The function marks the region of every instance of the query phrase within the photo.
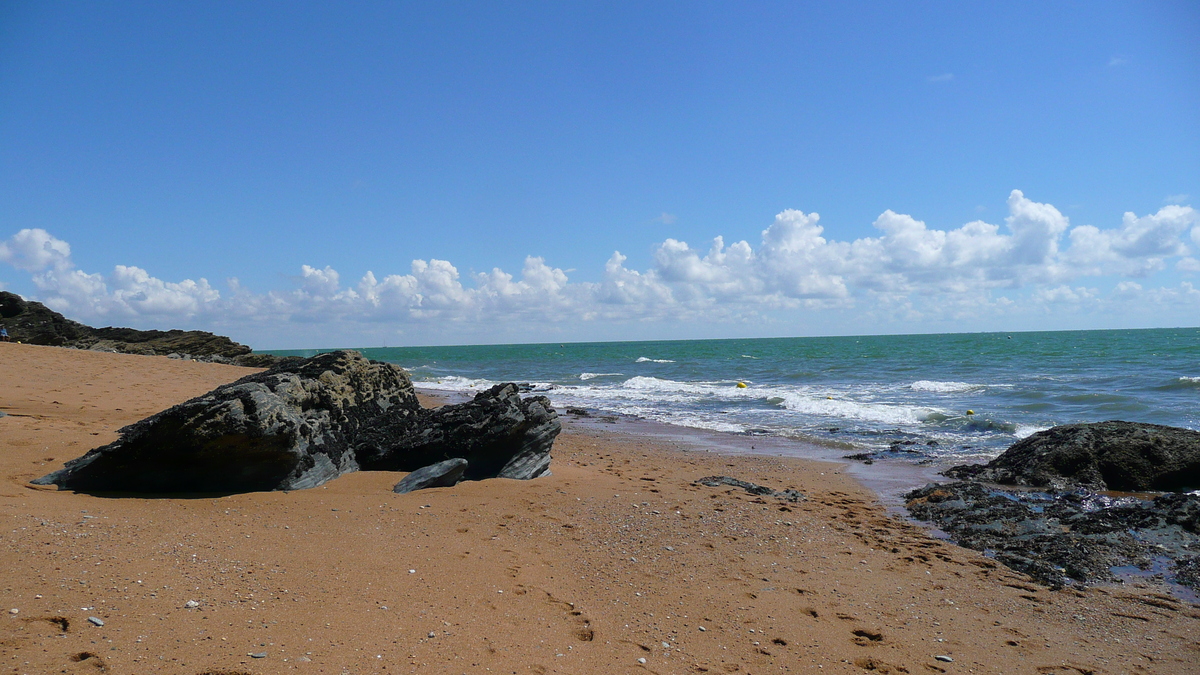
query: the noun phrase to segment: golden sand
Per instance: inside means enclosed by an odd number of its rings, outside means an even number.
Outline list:
[[[228,366],[0,343],[0,487],[0,669],[8,673],[216,674],[319,673],[1036,673],[1200,673],[1200,609],[1147,586],[1050,591],[976,553],[939,540],[887,512],[835,464],[759,456],[724,456],[566,422],[554,449],[553,476],[531,481],[489,480],[401,495],[390,493],[400,474],[361,471],[312,490],[187,498],[107,497],[35,488],[27,482],[115,438],[118,428],[254,371]],[[809,499],[795,505],[692,482],[712,473],[803,492]]]

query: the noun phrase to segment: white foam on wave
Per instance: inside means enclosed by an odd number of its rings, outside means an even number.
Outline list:
[[[428,380],[413,381],[415,386],[428,389],[450,391],[464,391],[485,389],[499,383],[484,379],[468,378],[457,376],[447,376]]]
[[[623,376],[623,373],[598,373],[584,372],[579,375],[579,380],[585,381],[593,379],[598,377],[619,376]]]
[[[792,392],[782,392],[774,397],[780,400],[780,404],[787,410],[815,416],[851,419],[889,424],[919,424],[940,411],[932,408],[876,403],[868,403],[836,398],[824,398]]]
[[[609,408],[622,412],[629,412],[627,406],[641,406],[647,408],[667,406],[672,416],[680,412],[678,406],[685,407],[698,404],[725,401],[742,401],[765,397],[764,391],[748,388],[737,389],[735,382],[684,382],[638,375],[618,384],[592,383],[577,385],[563,385],[556,388],[552,398],[581,402],[585,401],[602,408]]]
[[[636,363],[652,362],[655,363],[674,363],[674,360],[666,359],[654,359],[646,357],[640,357],[635,360]]]
[[[863,400],[863,396],[852,397],[827,387],[815,388],[753,385],[739,389],[734,381],[685,382],[646,376],[631,377],[621,382],[592,381],[601,376],[620,376],[615,373],[582,373],[579,384],[558,384],[550,395],[555,406],[583,405],[681,426],[724,432],[740,432],[757,423],[744,418],[697,410],[693,406],[709,407],[727,402],[733,405],[731,412],[741,408],[743,403],[756,401],[769,404],[804,417],[900,426],[920,425],[947,411],[895,402]],[[481,390],[497,384],[489,380],[451,376],[415,382],[418,387],[463,392]],[[1019,438],[1041,429],[1035,426],[1016,430]],[[811,419],[808,423],[825,424]]]
[[[413,380],[414,386],[425,389],[458,392],[474,392],[484,390],[501,383],[500,382],[479,378],[469,378],[457,376],[447,376],[421,380]],[[554,389],[556,385],[546,382],[529,382],[532,393],[543,392]]]
[[[983,388],[983,385],[951,381],[940,381],[920,380],[909,385],[909,388],[914,391],[938,393],[958,393],[975,390]]]
[[[638,376],[629,379],[614,388],[571,387],[571,393],[582,398],[621,401],[626,405],[651,404],[644,407],[651,410],[654,404],[692,404],[701,402],[758,400],[770,402],[792,412],[820,417],[827,417],[897,425],[922,423],[932,415],[943,412],[934,408],[888,403],[863,402],[842,397],[830,398],[825,391],[809,393],[786,387],[756,386],[738,388],[734,382],[684,382],[645,376]]]
[[[1200,384],[1200,376],[1182,376],[1178,378],[1179,382],[1185,383]]]
[[[1034,434],[1035,433],[1049,429],[1051,427],[1017,424],[1013,435],[1018,439],[1023,439]]]
[[[684,392],[699,395],[710,395],[718,393],[719,387],[714,383],[690,383],[646,376],[636,376],[625,381],[620,386],[625,389],[648,391]],[[724,388],[735,389],[730,384]]]
[[[678,413],[665,413],[659,408],[652,406],[625,405],[620,407],[619,412],[645,419],[678,426],[728,433],[738,433],[746,431],[745,425],[724,421],[717,416],[702,414]]]

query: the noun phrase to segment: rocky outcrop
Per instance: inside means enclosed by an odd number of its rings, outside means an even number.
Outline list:
[[[393,493],[402,494],[418,490],[435,487],[451,487],[461,480],[468,463],[465,459],[455,458],[427,466],[412,472],[394,486]]]
[[[0,324],[7,329],[12,340],[29,344],[58,346],[111,352],[166,356],[172,354],[198,360],[213,361],[253,367],[272,367],[280,358],[265,354],[252,354],[251,348],[210,332],[173,330],[165,331],[115,327],[95,328],[73,321],[35,301],[28,301],[13,293],[0,291]]]
[[[432,410],[421,408],[407,374],[397,366],[368,360],[356,352],[342,351],[281,362],[269,370],[242,378],[122,429],[120,439],[67,463],[64,468],[32,482],[80,491],[159,493],[288,490],[312,487],[355,469],[414,471],[450,459],[466,460],[465,478],[499,477],[526,479],[548,474],[551,444],[561,428],[556,413],[544,397],[521,399],[514,384],[499,385],[477,395],[473,401]]]
[[[106,327],[91,329],[91,335],[77,339],[70,345],[78,348],[150,355],[187,354],[195,358],[202,357],[221,356],[230,359],[250,354],[252,348],[235,342],[229,338],[202,331],[192,331],[172,330],[166,331],[152,330],[144,331],[127,328]]]
[[[509,383],[495,386],[476,395],[472,401],[430,409],[390,411],[358,437],[356,451],[361,467],[368,470],[412,471],[449,458],[461,458],[468,462],[464,478],[499,477],[521,479],[535,478],[549,473],[550,447],[562,426],[546,397],[534,396],[522,399],[515,384]]]
[[[994,489],[970,480],[944,484],[932,484],[906,494],[906,506],[913,517],[934,523],[960,545],[985,552],[998,561],[1053,587],[1116,580],[1112,568],[1125,566],[1143,569],[1162,568],[1167,580],[1197,588],[1200,565],[1200,496],[1192,494],[1166,494],[1149,499],[1109,497],[1084,491],[1060,492],[1036,492]]]
[[[28,301],[13,293],[0,291],[0,322],[7,330],[12,340],[38,345],[65,346],[89,335],[92,329],[85,325],[68,319],[38,302]]]
[[[1117,421],[1058,426],[1032,435],[1016,443],[989,464],[959,466],[945,471],[944,475],[959,479],[971,479],[1002,484],[1064,489],[1083,488],[1094,490],[1139,491],[1180,491],[1200,489],[1200,432],[1167,426]]]
[[[310,488],[359,467],[351,445],[356,434],[390,408],[419,408],[409,377],[398,366],[367,360],[357,353],[341,351],[319,355],[294,366],[287,364],[243,378],[121,429],[121,439],[67,463],[63,469],[38,479],[33,483],[83,491],[169,492],[237,492]]]

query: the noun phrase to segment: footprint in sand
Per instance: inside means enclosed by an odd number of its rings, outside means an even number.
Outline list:
[[[531,590],[537,590],[544,594],[546,603],[556,607],[565,612],[565,619],[575,625],[571,632],[580,642],[591,642],[595,640],[595,631],[589,618],[571,602],[560,600],[548,591],[521,586],[519,586],[518,594],[523,594]]]
[[[69,658],[72,662],[85,664],[100,672],[106,672],[108,669],[103,659],[98,655],[92,652],[84,651],[73,655]]]
[[[864,628],[860,628],[852,631],[853,636],[852,640],[856,645],[865,646],[878,643],[883,642],[884,638],[882,632]]]
[[[886,675],[894,673],[910,673],[906,667],[881,661],[872,657],[858,658],[854,661],[854,665],[868,671],[872,671]]]

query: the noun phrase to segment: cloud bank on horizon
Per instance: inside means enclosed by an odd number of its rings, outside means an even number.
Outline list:
[[[345,283],[337,269],[302,264],[294,287],[255,294],[230,278],[224,293],[204,279],[162,280],[135,266],[116,265],[109,275],[81,270],[72,262],[70,245],[42,229],[23,229],[0,245],[0,260],[30,275],[40,301],[68,316],[85,322],[240,330],[279,347],[317,346],[287,343],[300,324],[310,333],[348,341],[422,335],[433,340],[486,341],[486,337],[522,334],[537,342],[538,333],[520,333],[527,327],[571,326],[573,339],[608,335],[588,328],[631,322],[723,324],[733,333],[755,333],[744,326],[797,325],[799,319],[823,313],[850,314],[852,326],[890,326],[896,331],[921,332],[921,326],[949,319],[961,325],[997,317],[1033,317],[1075,312],[1136,312],[1162,318],[1200,316],[1200,289],[1185,278],[1200,272],[1200,213],[1191,207],[1171,204],[1148,216],[1125,213],[1119,227],[1074,226],[1053,204],[1035,202],[1013,189],[1004,226],[976,220],[953,230],[937,230],[910,216],[887,210],[873,222],[880,236],[841,241],[826,238],[817,214],[788,209],[777,215],[756,246],[744,240],[727,245],[718,235],[705,250],[669,237],[655,247],[653,266],[643,271],[628,268],[620,251],[607,258],[599,281],[571,281],[567,273],[534,256],[527,257],[519,277],[500,269],[464,276],[449,260],[412,260],[408,273],[377,274],[368,270],[357,282]],[[1147,283],[1156,273],[1173,271],[1181,274],[1173,283]]]

